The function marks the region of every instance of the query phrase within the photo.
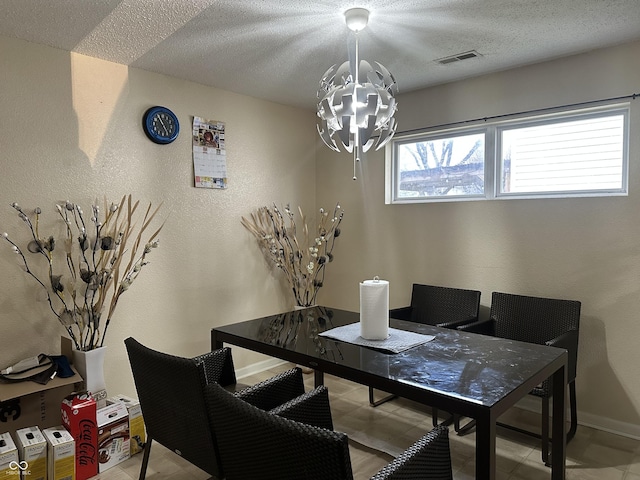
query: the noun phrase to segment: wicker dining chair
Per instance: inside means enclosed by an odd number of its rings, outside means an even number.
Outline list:
[[[353,478],[348,446],[348,438],[346,434],[296,421],[282,412],[277,415],[256,408],[231,394],[216,384],[206,386],[206,398],[211,426],[218,441],[221,460],[227,480],[348,480]],[[371,480],[452,480],[452,470],[447,427],[440,426],[428,433],[375,475]],[[331,416],[326,387],[318,387],[316,397],[324,400],[322,407],[317,403],[306,411],[315,411],[316,415]]]
[[[454,329],[460,326],[478,321],[481,292],[475,290],[420,284],[413,284],[412,289],[411,301],[409,306],[393,309],[389,311],[390,318]],[[373,388],[369,386],[369,402],[371,406],[377,406],[396,397],[395,395],[389,395],[375,401]],[[434,428],[438,423],[438,411],[434,408],[432,414]]]
[[[479,311],[481,291],[421,284],[413,284],[410,305],[390,310],[390,317],[398,319],[447,328],[455,328],[459,326],[477,321]]]
[[[568,353],[567,379],[569,392],[570,418],[570,427],[567,433],[567,444],[574,436],[577,429],[576,391],[575,383],[578,349],[579,327],[581,303],[579,301],[518,295],[493,291],[489,319],[459,327],[460,330],[475,332],[508,339],[557,347],[566,349]],[[501,426],[541,439],[542,459],[549,466],[549,407],[552,394],[550,381],[546,380],[529,393],[542,399],[541,434],[499,422]],[[461,428],[459,418],[455,418],[455,429],[462,435],[475,425],[472,421]]]
[[[231,350],[227,347],[192,358],[185,358],[152,350],[130,337],[125,342],[147,433],[139,479],[144,480],[146,473],[152,442],[158,442],[215,478],[224,479],[219,458],[218,447],[209,425],[204,396],[205,384],[214,383],[232,391],[237,385]],[[300,368],[294,368],[253,386],[233,393],[258,408],[270,410],[299,396],[304,393],[304,381]]]

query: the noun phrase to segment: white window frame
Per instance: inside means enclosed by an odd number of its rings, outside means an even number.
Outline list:
[[[628,196],[629,117],[630,103],[604,105],[576,110],[555,111],[539,115],[489,121],[457,127],[437,129],[429,129],[409,134],[398,134],[387,144],[385,152],[385,204],[402,204],[447,202],[518,199]],[[613,189],[581,190],[564,190],[545,192],[501,192],[502,164],[500,157],[501,150],[502,132],[508,129],[548,124],[616,115],[623,115],[623,133],[621,187]],[[485,131],[484,180],[484,194],[423,197],[398,197],[398,179],[397,158],[398,150],[403,144],[437,140],[451,136],[480,133]]]

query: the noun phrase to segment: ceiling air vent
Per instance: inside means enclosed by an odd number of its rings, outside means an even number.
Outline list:
[[[482,56],[477,52],[474,50],[442,58],[435,60],[435,62],[441,65],[445,65],[461,61],[479,57]]]

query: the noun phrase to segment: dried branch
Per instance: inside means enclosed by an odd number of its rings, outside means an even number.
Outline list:
[[[40,207],[34,210],[35,226],[30,217],[15,202],[12,206],[28,227],[32,238],[28,245],[28,251],[43,257],[49,281],[44,281],[30,267],[29,262],[22,249],[4,233],[3,237],[20,256],[27,273],[45,290],[50,309],[67,331],[77,349],[86,351],[103,346],[109,324],[120,297],[131,285],[144,265],[148,264],[147,255],[158,246],[157,237],[164,223],[150,237],[145,244],[143,253],[137,256],[144,231],[148,228],[161,206],[152,211],[149,205],[142,221],[142,226],[135,235],[135,213],[139,202],[132,203],[132,195],[124,195],[119,204],[109,203],[104,197],[102,217],[97,200],[92,207],[91,228],[89,232],[81,206],[68,202],[56,205],[59,216],[65,224],[64,253],[64,270],[59,272],[54,254],[55,242],[53,235],[42,241],[39,232]],[[127,250],[127,241],[134,238],[127,267],[123,270],[120,265]],[[101,321],[107,304],[106,321]]]
[[[298,211],[302,227],[302,238],[299,242],[297,235],[297,228],[293,213],[288,204],[284,209],[284,215],[275,204],[270,208],[265,206],[250,214],[250,219],[242,217],[241,222],[244,227],[255,236],[265,257],[271,264],[282,271],[293,293],[297,305],[306,306],[315,304],[318,291],[323,286],[326,264],[332,262],[335,240],[340,234],[340,226],[344,213],[338,203],[335,208],[331,217],[322,207],[319,212],[319,221],[315,236],[311,240],[306,218],[300,207]]]

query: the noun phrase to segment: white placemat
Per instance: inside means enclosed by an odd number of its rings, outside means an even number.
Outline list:
[[[321,336],[327,337],[350,343],[382,350],[394,353],[398,353],[433,340],[436,336],[420,334],[413,332],[391,328],[389,328],[389,337],[384,340],[366,340],[360,336],[360,322],[334,328],[319,334]]]

